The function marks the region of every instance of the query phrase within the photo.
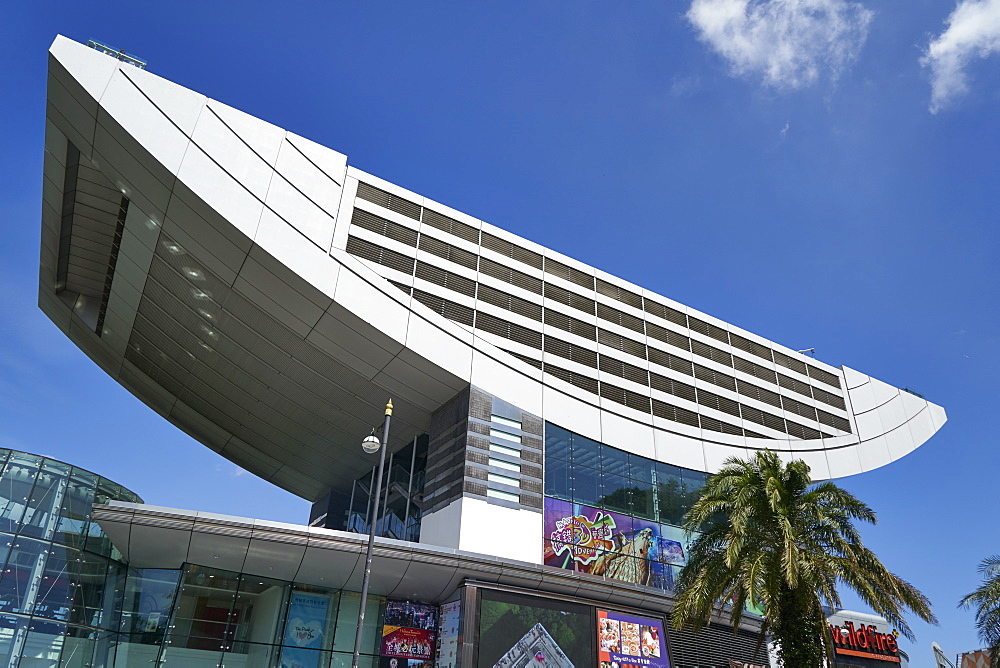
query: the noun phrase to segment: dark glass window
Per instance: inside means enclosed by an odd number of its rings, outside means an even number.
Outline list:
[[[656,520],[654,498],[654,489],[651,482],[641,481],[634,479],[630,481],[631,489],[632,514],[638,517],[652,520]]]
[[[652,482],[653,461],[647,458],[635,455],[630,455],[629,462],[629,475],[633,480],[648,483]]]
[[[601,444],[596,441],[583,437],[577,434],[573,434],[572,441],[573,463],[594,469],[600,468],[600,452]]]
[[[607,474],[618,476],[627,476],[629,473],[629,454],[621,450],[604,445],[601,448],[602,470]]]
[[[552,458],[567,461],[571,460],[571,432],[555,425],[549,424],[545,430],[545,454],[546,458]]]
[[[545,494],[551,496],[567,500],[572,500],[571,492],[570,469],[570,463],[555,459],[551,459],[546,462],[545,473]]]
[[[603,488],[602,507],[619,513],[630,514],[632,509],[631,496],[631,485],[629,480],[624,477],[605,473],[603,476]]]
[[[601,495],[601,486],[600,473],[596,470],[576,465],[573,469],[572,479],[573,489],[573,498],[574,502],[586,505],[597,506]]]

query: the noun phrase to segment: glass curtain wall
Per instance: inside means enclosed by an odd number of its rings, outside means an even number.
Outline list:
[[[0,582],[0,665],[9,667],[89,666],[102,665],[95,657],[106,656],[110,632],[116,623],[114,611],[120,608],[119,580],[125,569],[121,556],[91,518],[92,504],[118,500],[141,503],[139,496],[115,483],[83,469],[37,455],[0,449]]]
[[[190,564],[178,570],[129,569],[125,579],[120,632],[114,639],[107,663],[93,664],[122,668],[156,665],[189,668],[347,668],[351,662],[361,595]],[[369,596],[362,642],[361,666],[377,666],[384,598]]]
[[[672,591],[679,571],[686,562],[688,540],[680,525],[686,512],[698,498],[707,478],[706,474],[638,456],[582,436],[547,422],[545,432],[545,482],[543,562],[548,565]]]
[[[428,438],[422,435],[414,442],[394,453],[387,455],[382,488],[382,497],[379,501],[379,516],[376,521],[376,535],[417,542],[420,535],[421,507],[427,456]],[[371,493],[375,486],[376,465],[371,471],[354,482],[347,516],[346,527],[349,532],[369,533],[368,518],[371,513]]]
[[[666,524],[680,526],[685,513],[698,498],[707,478],[706,474],[632,454],[574,433],[551,423],[545,423],[545,496]]]

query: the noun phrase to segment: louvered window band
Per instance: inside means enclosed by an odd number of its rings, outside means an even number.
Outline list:
[[[437,212],[427,209],[423,209],[422,223],[476,244],[480,244],[480,233],[479,229],[453,219]]]
[[[357,192],[357,196],[367,201],[415,220],[420,220],[422,207],[415,203],[389,193],[372,185],[363,182],[359,182]]]
[[[415,259],[398,252],[383,248],[377,245],[354,236],[349,236],[346,248],[347,252],[360,258],[386,266],[406,274],[413,275]]]
[[[470,327],[474,325],[475,315],[474,309],[468,307],[442,298],[438,296],[418,289],[413,289],[413,298],[420,302],[432,310],[448,319],[464,324]]]
[[[444,317],[610,374],[732,415],[788,434],[796,438],[819,438],[831,435],[814,428],[710,392],[648,370],[644,367],[611,357],[554,336],[543,337],[540,332],[471,308],[415,288],[413,297]],[[650,361],[709,383],[732,390],[801,418],[849,433],[851,428],[848,420],[754,384],[728,376],[710,368],[641,344],[617,333],[595,328],[563,314],[541,309],[539,305],[481,284],[478,288],[478,297],[483,301],[589,338],[595,330],[600,343],[637,357],[644,357],[648,351]],[[406,272],[415,266],[413,259],[355,237],[348,237],[348,252],[365,259]],[[472,280],[424,263],[416,263],[414,273],[419,278],[471,297],[477,297],[477,284]],[[596,381],[565,372],[561,377],[581,388],[627,406],[648,412],[638,394],[624,388],[601,390]],[[753,363],[736,364],[756,377],[769,371]],[[408,286],[397,284],[401,289],[408,290]],[[721,428],[712,430],[729,433]]]
[[[405,244],[411,246],[417,246],[418,232],[407,227],[380,217],[360,209],[355,209],[352,218],[352,224]]]
[[[841,410],[847,410],[838,375],[819,368],[805,360],[781,352],[602,279],[487,232],[361,181],[357,197],[437,229],[481,246],[521,264],[566,281],[695,332],[784,369],[788,369],[837,390],[831,392],[696,339],[665,328],[519,270],[435,238],[366,211],[356,209],[351,222],[355,225],[492,277],[622,327],[750,375],[761,380]],[[411,274],[413,258],[351,237],[348,250],[359,257]],[[416,267],[422,278],[469,296],[476,295],[475,281],[429,266]],[[538,321],[540,313],[538,304],[494,289],[482,300]],[[646,348],[644,343],[623,337],[614,342],[608,335],[602,343],[636,357],[667,359],[669,369],[684,365],[665,352]],[[594,341],[598,330],[584,321],[558,313],[540,312],[544,323]],[[731,390],[736,380],[695,362],[686,374]],[[850,433],[850,423],[845,417],[816,409],[819,423]],[[779,408],[783,400],[770,390],[743,384],[749,395]],[[790,400],[793,414],[803,417],[795,400]]]

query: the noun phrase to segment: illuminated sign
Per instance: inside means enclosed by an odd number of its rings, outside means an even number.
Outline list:
[[[634,617],[609,611],[598,610],[598,651],[600,668],[670,668],[665,646],[663,628],[660,620]]]
[[[846,621],[843,627],[830,624],[829,628],[834,645],[835,652],[843,655],[864,657],[892,662],[900,662],[898,645],[895,634],[878,632],[874,625],[862,625],[856,626],[852,621]]]

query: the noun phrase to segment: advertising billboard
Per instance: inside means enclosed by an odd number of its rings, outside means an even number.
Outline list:
[[[483,589],[481,597],[478,636],[478,668],[589,668],[596,665],[595,654],[595,629],[593,609],[589,606]]]
[[[546,565],[559,567],[672,591],[679,571],[686,561],[686,545],[685,532],[682,528],[547,497],[544,503],[544,561]]]
[[[383,658],[382,664],[390,666],[422,666],[425,662],[432,663],[435,655],[436,634],[438,611],[437,606],[414,602],[388,600],[386,604],[383,619],[381,654]],[[385,658],[397,659],[396,663],[385,661]]]
[[[321,657],[320,650],[324,645],[324,634],[330,602],[329,596],[324,595],[293,591],[288,606],[288,620],[285,627],[280,663],[282,668],[318,668]]]
[[[665,643],[665,637],[661,620],[636,617],[609,611],[599,610],[597,614],[598,622],[597,636],[599,668],[670,668]]]
[[[457,664],[459,625],[461,610],[461,601],[453,601],[441,605],[439,627],[439,643],[437,661],[437,668],[454,668]]]

